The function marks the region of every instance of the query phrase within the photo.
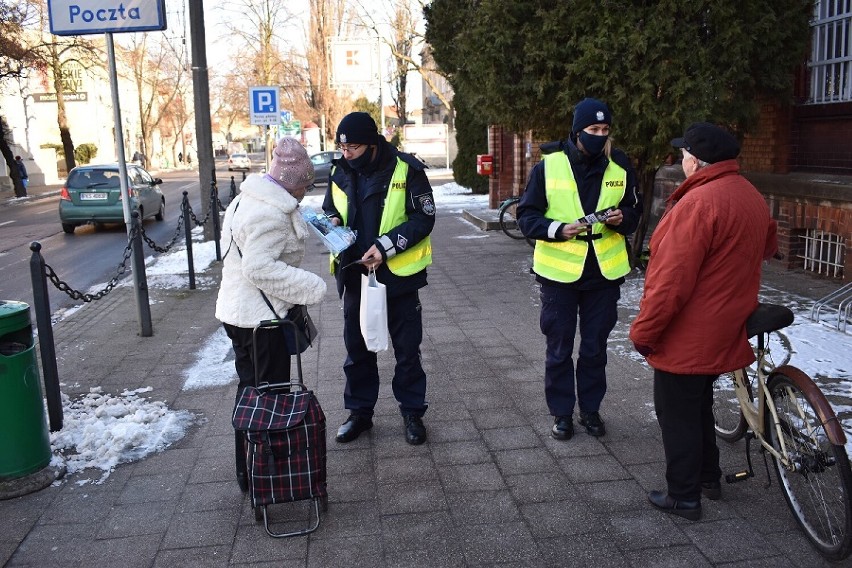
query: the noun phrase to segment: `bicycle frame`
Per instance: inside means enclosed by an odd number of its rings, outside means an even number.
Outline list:
[[[763,448],[782,463],[784,468],[795,472],[796,468],[789,456],[775,405],[767,386],[770,378],[776,373],[782,373],[788,376],[797,375],[802,384],[811,385],[815,392],[819,390],[807,376],[798,369],[787,365],[775,368],[768,359],[768,351],[765,346],[765,332],[758,336],[757,358],[755,369],[757,380],[757,392],[753,394],[757,400],[756,408],[749,395],[748,380],[743,368],[734,372],[734,382],[736,395],[743,414],[751,430]],[[846,437],[831,408],[823,408],[818,404],[816,411],[830,441],[835,445],[845,445]],[[772,427],[776,428],[777,438],[782,446],[780,452],[774,448],[767,439],[766,430],[766,415],[767,411],[772,415]],[[796,409],[804,423],[808,424],[804,410],[797,402]],[[813,400],[823,402],[823,397],[813,397]],[[772,369],[768,374],[763,371],[764,367]],[[813,439],[813,430],[806,434]],[[769,367],[765,366],[768,361]]]

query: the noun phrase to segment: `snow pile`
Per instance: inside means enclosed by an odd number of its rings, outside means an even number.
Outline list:
[[[64,417],[62,430],[50,434],[53,451],[64,459],[69,474],[88,468],[97,468],[105,472],[96,483],[102,483],[118,464],[138,460],[162,450],[185,435],[186,429],[196,419],[193,414],[185,410],[175,411],[168,408],[164,402],[148,400],[138,395],[152,391],[151,387],[122,392],[119,397],[103,393],[101,387],[96,387],[79,400],[72,401],[66,395],[62,395]]]

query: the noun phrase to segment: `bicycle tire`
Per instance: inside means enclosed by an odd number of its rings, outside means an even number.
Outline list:
[[[812,544],[825,558],[835,561],[845,559],[852,550],[852,473],[848,456],[843,445],[832,442],[832,436],[837,441],[837,434],[830,435],[825,427],[838,428],[835,415],[821,391],[805,373],[793,367],[774,371],[767,388],[777,410],[779,429],[775,427],[771,413],[767,412],[766,425],[767,438],[776,451],[782,452],[782,439],[792,466],[788,468],[773,455],[776,473],[787,503],[797,522]]]
[[[747,422],[740,405],[734,386],[734,376],[736,371],[721,374],[713,384],[713,404],[714,428],[717,437],[729,443],[734,443],[743,437],[747,429]],[[749,388],[750,396],[753,391]],[[747,372],[745,368],[740,372]]]
[[[515,207],[519,201],[518,197],[506,199],[500,207],[498,219],[501,230],[508,236],[513,239],[520,240],[525,238],[518,225],[515,215]]]

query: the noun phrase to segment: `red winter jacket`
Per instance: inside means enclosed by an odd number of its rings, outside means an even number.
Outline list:
[[[668,200],[667,210],[654,232],[650,244],[651,251],[639,313],[630,330],[630,339],[638,346],[652,349],[646,359],[653,368],[677,374],[718,374],[746,366],[755,360],[745,332],[745,321],[757,306],[762,259],[775,253],[775,226],[763,197],[740,173],[736,159],[712,164],[701,169],[681,184]]]

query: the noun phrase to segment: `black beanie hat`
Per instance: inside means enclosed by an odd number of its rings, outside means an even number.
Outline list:
[[[372,117],[366,112],[352,112],[345,116],[341,121],[338,126],[336,134],[336,144],[366,144],[373,145],[377,144],[378,138],[378,129],[376,124]]]
[[[611,113],[609,107],[603,102],[599,100],[591,98],[585,98],[577,104],[574,110],[574,116],[572,126],[572,135],[583,130],[590,125],[602,123],[611,125]]]

